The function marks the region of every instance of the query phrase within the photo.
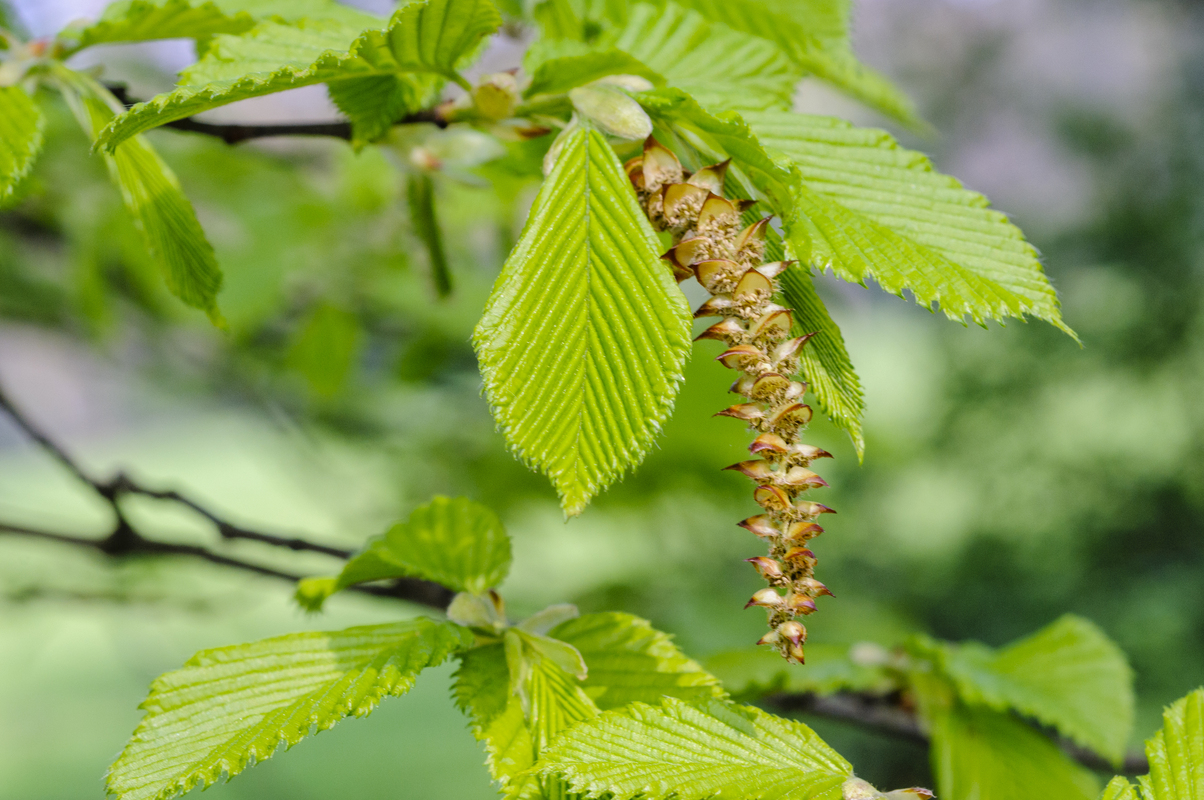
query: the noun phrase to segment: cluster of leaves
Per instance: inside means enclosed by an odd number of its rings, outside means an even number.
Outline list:
[[[884,133],[790,110],[794,87],[803,76],[813,75],[913,127],[922,125],[906,100],[889,82],[856,61],[849,45],[847,3],[683,0],[642,2],[439,0],[406,3],[387,21],[325,0],[297,4],[266,1],[134,0],[112,5],[98,22],[70,27],[21,66],[22,86],[51,85],[72,96],[101,98],[79,113],[104,153],[174,293],[216,318],[221,272],[175,181],[139,134],[236,101],[320,83],[351,121],[356,146],[396,139],[393,124],[436,105],[447,80],[470,90],[471,102],[444,109],[443,119],[503,141],[563,127],[572,119],[621,138],[654,130],[691,165],[731,158],[733,191],[756,198],[782,221],[778,246],[801,263],[783,275],[784,303],[794,309],[799,333],[816,333],[802,364],[819,406],[861,447],[861,388],[841,336],[810,281],[813,268],[859,283],[868,279],[961,321],[1037,317],[1062,327],[1057,299],[1032,248],[1002,214]],[[688,313],[657,258],[658,241],[633,204],[612,145],[597,135],[533,141],[555,167],[495,290],[475,339],[491,404],[510,445],[521,458],[550,477],[568,514],[579,513],[591,497],[641,461],[673,405],[688,347]],[[179,87],[110,119],[100,106],[119,110],[97,82],[66,70],[61,59],[94,45],[174,37],[195,38],[201,59],[182,73]],[[525,55],[520,80],[487,76],[474,88],[463,73],[507,18],[534,27],[540,35]],[[6,88],[28,121],[7,136],[2,185],[11,187],[27,172],[38,145],[38,118],[22,87]],[[410,186],[419,229],[434,235],[431,187],[419,179]],[[451,288],[438,240],[427,242],[442,290]],[[615,129],[606,118],[620,111],[636,120],[636,128]],[[526,291],[534,281],[565,288],[555,293]]]
[[[344,718],[369,714],[384,697],[407,693],[422,669],[457,658],[453,696],[486,749],[490,771],[506,797],[600,796],[698,799],[711,797],[764,798],[917,797],[904,793],[853,794],[864,787],[850,764],[806,726],[733,701],[723,685],[745,699],[781,691],[911,697],[932,737],[932,761],[942,798],[1008,798],[1030,793],[1089,800],[1098,792],[1097,780],[1030,722],[1045,726],[1112,761],[1121,761],[1130,732],[1133,702],[1130,669],[1117,647],[1089,622],[1071,615],[1002,650],[917,638],[895,653],[862,645],[851,651],[813,646],[810,668],[798,670],[764,652],[738,652],[714,658],[707,671],[641,618],[616,612],[579,615],[573,606],[554,606],[512,625],[493,586],[505,579],[510,563],[510,540],[494,512],[467,499],[438,497],[365,547],[335,578],[305,580],[298,588],[298,602],[315,611],[332,591],[361,582],[416,576],[460,589],[445,621],[419,619],[327,633],[293,634],[250,644],[205,651],[152,684],[144,719],[108,776],[109,790],[118,797],[161,800],[230,777]],[[1167,727],[1148,744],[1152,773],[1141,781],[1146,800],[1195,797],[1168,789],[1196,781],[1204,768],[1204,689],[1167,711]],[[1103,797],[1137,797],[1119,777]]]

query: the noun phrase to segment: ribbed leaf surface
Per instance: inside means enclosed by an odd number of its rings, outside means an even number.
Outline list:
[[[328,92],[332,101],[352,123],[352,141],[357,147],[383,138],[395,123],[406,115],[433,105],[443,85],[442,79],[435,75],[411,74],[382,75],[333,81],[328,84]]]
[[[243,36],[218,36],[202,60],[182,73],[181,87],[137,105],[115,120],[101,135],[101,143],[108,149],[131,136],[159,125],[241,100],[313,84],[411,72],[428,72],[463,81],[454,70],[460,59],[473,53],[484,37],[497,29],[502,19],[489,0],[430,0],[409,4],[395,14],[385,30],[365,30],[334,21],[303,21],[293,25],[265,22]]]
[[[931,759],[937,782],[937,796],[943,800],[1015,800],[1019,798],[1053,798],[1060,800],[1088,800],[1095,797],[1099,787],[1093,775],[1064,754],[1050,738],[1023,722],[1008,715],[983,708],[973,708],[957,703],[931,721]]]
[[[885,131],[858,128],[835,118],[787,113],[749,113],[743,115],[763,145],[786,156],[797,168],[803,182],[794,189],[794,214],[787,220],[788,238],[797,257],[854,282],[871,277],[888,291],[900,295],[907,288],[923,306],[938,302],[950,318],[997,319],[1033,315],[1068,331],[1061,319],[1058,300],[1042,269],[1037,252],[1005,215],[990,208],[986,197],[963,188],[956,179],[937,173],[924,155],[900,147]]]
[[[31,97],[18,86],[0,87],[0,202],[9,197],[16,185],[28,174],[42,146],[45,121],[41,112]]]
[[[1141,800],[1136,787],[1132,784],[1123,776],[1116,776],[1108,784],[1100,796],[1099,800]]]
[[[814,8],[823,5],[823,0],[795,3],[790,0],[779,0],[778,5],[791,1],[794,8],[790,12],[774,10],[759,0],[676,0],[679,4],[696,10],[708,19],[767,40],[775,44],[800,67],[865,103],[914,127],[924,127],[909,99],[880,74],[860,63],[852,52],[846,36],[832,36],[837,33],[839,11],[826,10],[819,14],[813,14]],[[814,15],[818,23],[813,26],[807,20]]]
[[[686,657],[671,641],[668,635],[655,629],[645,620],[619,611],[586,615],[561,623],[549,634],[574,646],[585,660],[589,673],[583,684],[587,693],[602,711],[619,708],[633,702],[657,704],[666,696],[689,700],[710,697],[722,697],[724,693],[717,680],[694,661]]]
[[[722,24],[711,24],[697,12],[669,2],[661,9],[642,2],[631,8],[628,24],[614,35],[613,46],[629,53],[663,75],[670,84],[687,92],[704,106],[718,110],[789,108],[795,86],[803,74],[772,42],[736,31]]]
[[[536,199],[521,239],[505,264],[473,337],[488,398],[503,434],[520,458],[550,477],[567,515],[579,514],[591,497],[641,460],[671,410],[690,345],[690,313],[681,292],[659,258],[660,245],[640,207],[619,161],[601,133],[578,128],[565,139],[557,163]]]
[[[458,625],[421,620],[358,628],[332,633],[302,633],[198,653],[183,668],[157,678],[143,707],[148,712],[107,777],[107,789],[120,800],[165,800],[196,786],[209,786],[224,774],[231,776],[308,736],[311,730],[324,731],[346,716],[367,716],[383,697],[407,693],[421,669],[441,663],[447,656],[472,644],[472,633]]]
[[[1134,717],[1133,674],[1122,651],[1094,624],[1082,618],[1068,615],[1033,635],[996,652],[974,643],[948,647],[941,666],[955,682],[959,693],[966,702],[986,705],[1001,711],[1014,710],[1058,729],[1063,735],[1117,762],[1123,757]]]
[[[1151,774],[1140,779],[1144,800],[1204,800],[1204,688],[1194,691],[1164,710],[1162,730],[1146,743],[1146,752],[1150,762]]]
[[[315,579],[302,582],[297,593],[297,601],[309,611],[318,611],[329,596],[352,585],[372,581],[404,577],[416,577],[436,582],[460,592],[479,594],[500,584],[506,578],[511,560],[510,540],[500,520],[489,508],[465,498],[435,497],[430,504],[415,509],[406,522],[396,524],[383,535],[370,541],[364,550],[347,562],[337,579]]]
[[[335,20],[360,29],[383,26],[384,20],[331,0],[126,0],[109,5],[98,20],[81,28],[67,28],[58,38],[73,52],[98,44],[123,43],[178,38],[201,39],[218,34],[238,34],[250,30],[258,20],[271,19],[290,21],[302,19],[321,20]]]
[[[555,57],[540,61],[534,72],[531,83],[524,93],[528,97],[543,94],[563,93],[571,89],[611,75],[636,75],[644,77],[657,85],[664,84],[664,78],[655,71],[630,54],[614,48],[609,48],[593,52]]]
[[[544,752],[539,766],[544,773],[562,775],[573,790],[595,796],[611,793],[618,800],[639,796],[651,800],[673,797],[688,800],[716,797],[803,800],[813,798],[840,800],[842,784],[852,775],[852,767],[804,724],[774,717],[757,709],[711,700],[691,704],[668,698],[659,708],[640,703],[605,713],[568,731]]]
[[[815,290],[812,277],[806,267],[796,264],[779,277],[783,304],[794,311],[794,335],[816,334],[802,351],[802,371],[821,411],[850,435],[859,457],[863,456],[865,445],[862,429],[864,402],[861,383],[849,356],[841,331],[829,314],[824,303]]]
[[[187,305],[204,310],[216,324],[222,323],[216,300],[223,279],[213,249],[175,175],[144,138],[135,137],[103,154],[111,176],[119,188],[126,208],[132,216],[152,259],[162,271],[169,290]],[[67,98],[76,117],[89,135],[95,137],[114,117],[114,107],[121,107],[107,91],[93,80],[78,73],[64,73]]]

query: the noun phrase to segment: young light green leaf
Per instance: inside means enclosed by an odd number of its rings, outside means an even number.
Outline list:
[[[125,206],[133,218],[151,258],[160,268],[170,291],[186,304],[205,311],[215,324],[224,324],[215,300],[223,281],[213,249],[175,175],[144,138],[136,136],[103,154],[111,177],[120,190]],[[95,138],[121,106],[102,86],[83,74],[63,69],[58,73],[73,113],[87,134]]]
[[[1146,751],[1150,764],[1150,774],[1139,779],[1144,800],[1204,800],[1204,687],[1194,691],[1167,708],[1163,715],[1163,729],[1146,743]]]
[[[935,172],[925,156],[902,148],[884,131],[857,128],[836,118],[778,112],[750,113],[743,115],[761,144],[787,158],[802,179],[794,188],[794,212],[786,219],[787,237],[796,258],[858,283],[870,276],[888,291],[900,295],[907,288],[923,306],[939,302],[947,317],[960,320],[968,315],[976,321],[1033,315],[1071,333],[1062,321],[1057,296],[1043,272],[1036,250],[1002,213],[990,208],[985,196],[964,189],[956,179]]]
[[[803,74],[772,42],[733,30],[722,24],[711,24],[698,12],[668,2],[661,10],[644,2],[632,6],[627,25],[607,39],[614,47],[627,52],[661,74],[670,84],[687,92],[705,107],[721,110],[789,108],[795,86]]]
[[[247,767],[271,757],[281,745],[289,748],[314,731],[325,731],[347,716],[364,716],[373,711],[383,697],[406,694],[420,671],[473,644],[473,634],[457,625],[420,620],[348,629],[340,632],[301,633],[198,653],[181,669],[157,678],[143,706],[148,712],[106,778],[108,791],[120,800],[166,800],[197,786],[210,786],[224,774],[233,777]]]
[[[660,246],[611,147],[600,133],[579,127],[565,137],[555,166],[536,199],[520,241],[505,264],[473,336],[487,396],[507,441],[522,459],[551,478],[567,515],[579,514],[592,496],[640,462],[670,412],[690,346],[690,313],[680,289],[659,259]]]
[[[872,107],[916,128],[926,128],[910,100],[883,76],[859,62],[852,52],[846,37],[831,38],[834,28],[831,14],[822,15],[828,20],[814,27],[805,21],[807,2],[793,13],[778,13],[758,0],[676,0],[679,4],[696,10],[709,20],[772,42],[799,67]]]
[[[898,687],[898,683],[880,666],[857,661],[849,645],[814,643],[807,646],[805,668],[790,664],[773,651],[761,648],[736,650],[718,654],[706,660],[706,666],[737,697],[753,699],[780,692],[829,694],[844,691],[884,694]],[[861,651],[884,657],[886,651],[876,645],[863,643],[855,646]]]
[[[619,611],[584,615],[564,622],[553,629],[550,635],[571,645],[582,655],[588,668],[588,675],[583,683],[584,690],[602,710],[618,708],[636,701],[656,705],[667,696],[687,700],[725,696],[718,681],[698,664],[684,655],[671,641],[669,636],[655,629],[645,620]]]
[[[326,86],[331,100],[352,124],[352,144],[357,148],[382,139],[397,122],[410,113],[429,107],[435,103],[444,82],[436,75],[424,74],[400,74],[396,75],[382,75],[333,81]]]
[[[469,717],[474,735],[486,743],[488,767],[508,798],[539,796],[540,779],[529,772],[542,748],[575,722],[593,717],[599,712],[576,680],[547,658],[532,658],[521,677],[527,709],[519,694],[510,691],[513,680],[506,653],[501,643],[474,648],[462,656],[462,664],[455,677],[453,692],[458,705]]]
[[[802,371],[821,411],[839,427],[848,433],[860,459],[864,454],[865,444],[862,429],[864,402],[861,383],[852,363],[840,329],[830,316],[824,303],[815,290],[811,275],[806,267],[796,264],[779,276],[783,304],[794,311],[794,325],[792,335],[816,334],[801,352]]]
[[[219,34],[239,34],[248,31],[260,20],[296,21],[301,19],[337,21],[358,29],[382,27],[385,20],[332,0],[125,0],[109,5],[99,19],[82,26],[70,26],[57,36],[64,57],[94,45],[180,38],[204,39]]]
[[[1116,776],[1110,781],[1101,794],[1099,800],[1141,800],[1136,787],[1130,783],[1128,779],[1122,776]]]
[[[1051,739],[1018,719],[986,708],[975,708],[955,702],[929,721],[932,735],[931,760],[937,783],[937,796],[944,800],[1014,800],[1018,798],[1057,798],[1061,800],[1091,800],[1098,791],[1098,783],[1090,772],[1069,759]]]
[[[22,88],[15,86],[0,87],[0,203],[8,198],[18,184],[30,171],[43,143],[43,132],[45,120],[40,110],[31,97]]]
[[[803,27],[812,35],[826,45],[835,46],[849,42],[849,23],[851,11],[851,0],[759,0],[761,4],[771,11],[786,17]]]
[[[804,724],[771,716],[755,708],[735,706],[718,700],[705,700],[692,704],[669,698],[659,707],[638,703],[604,713],[567,731],[543,753],[538,767],[542,773],[564,776],[573,791],[595,796],[611,794],[618,800],[639,796],[647,800],[719,798],[773,800],[840,799],[842,784],[852,776],[852,767]]]
[[[611,75],[636,75],[646,78],[655,85],[663,85],[665,78],[635,57],[618,49],[611,48],[598,51],[552,58],[541,61],[535,71],[530,84],[524,92],[525,98],[543,94],[558,94]]]
[[[1068,614],[1040,631],[997,652],[976,643],[945,647],[939,666],[953,680],[964,702],[984,705],[1000,711],[1014,710],[1058,729],[1062,734],[1118,763],[1123,757],[1133,720],[1134,708],[1132,672],[1122,651],[1093,622]]]
[[[499,518],[487,507],[464,498],[439,497],[414,510],[406,522],[396,524],[383,535],[371,541],[364,550],[347,563],[338,579],[337,589],[368,581],[400,577],[417,577],[436,582],[460,592],[479,594],[501,583],[507,575],[511,559],[510,540]]]
[[[360,32],[358,28],[334,21],[303,21],[293,25],[263,23],[242,37],[218,36],[200,62],[182,73],[182,87],[135,106],[109,125],[99,138],[102,146],[110,149],[133,134],[240,100],[313,84],[413,72],[443,75],[467,85],[455,70],[460,61],[474,52],[483,39],[499,27],[502,19],[489,0],[426,0],[406,5],[393,16],[386,29]]]

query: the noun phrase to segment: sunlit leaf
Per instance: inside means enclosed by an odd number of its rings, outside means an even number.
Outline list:
[[[670,84],[687,92],[704,106],[715,110],[789,108],[794,90],[803,73],[776,46],[767,40],[733,30],[724,25],[710,23],[697,12],[670,2],[661,9],[642,3],[633,6],[627,26],[606,40],[614,47],[629,53],[661,74]]]
[[[32,98],[19,86],[0,87],[0,202],[9,197],[16,186],[30,171],[43,143],[44,117]]]
[[[303,21],[293,25],[265,22],[243,36],[218,36],[200,61],[182,73],[181,87],[133,107],[107,128],[99,138],[107,149],[142,131],[236,101],[320,83],[403,73],[431,73],[463,82],[456,70],[459,61],[475,51],[483,39],[498,28],[502,19],[489,0],[428,0],[407,5],[394,14],[386,29],[360,32],[358,27],[332,21]]]
[[[665,80],[657,72],[630,54],[617,49],[606,49],[600,51],[550,58],[540,62],[534,73],[530,84],[524,93],[528,97],[540,94],[562,93],[574,88],[611,75],[637,75],[647,79],[656,85],[663,84]]]
[[[125,206],[132,216],[152,259],[160,268],[170,291],[186,304],[205,311],[216,324],[222,323],[215,298],[222,285],[222,276],[212,247],[205,236],[191,204],[184,194],[173,172],[144,138],[135,136],[103,154],[110,173],[120,190]],[[106,90],[89,77],[64,70],[60,74],[68,101],[76,117],[89,135],[95,137],[113,117],[120,105]]]
[[[899,295],[909,289],[921,305],[939,304],[948,317],[961,319],[968,315],[976,321],[1032,315],[1069,332],[1062,321],[1058,300],[1041,267],[1037,251],[1003,213],[990,208],[986,197],[963,188],[956,179],[937,173],[924,155],[904,149],[884,131],[858,128],[835,118],[789,113],[745,113],[744,117],[762,145],[787,158],[797,169],[802,182],[794,186],[793,213],[786,219],[787,237],[796,258],[854,282],[873,278],[886,290]]]
[[[197,786],[209,786],[225,775],[232,776],[272,756],[279,748],[292,746],[314,731],[325,731],[347,716],[366,716],[387,696],[405,695],[422,669],[439,664],[451,654],[472,645],[472,633],[454,624],[419,620],[328,632],[299,633],[249,644],[202,651],[181,668],[157,678],[143,706],[147,714],[107,776],[107,789],[120,800],[166,800]]]
[[[804,724],[778,718],[753,708],[735,706],[715,699],[691,703],[667,698],[660,707],[637,703],[605,713],[566,732],[543,753],[539,766],[543,773],[563,776],[574,791],[594,796],[611,794],[618,800],[631,798],[697,800],[705,798],[759,798],[763,800],[840,800],[842,784],[852,776],[852,767]]]
[[[690,313],[682,294],[660,259],[660,246],[611,147],[600,133],[580,128],[567,135],[552,172],[537,197],[521,238],[504,267],[473,336],[488,398],[501,431],[518,456],[551,478],[567,515],[579,514],[591,497],[641,461],[670,412],[690,345]]]
[[[1163,728],[1145,744],[1150,764],[1150,774],[1139,779],[1144,800],[1204,800],[1204,687],[1194,691],[1167,708],[1163,715]]]

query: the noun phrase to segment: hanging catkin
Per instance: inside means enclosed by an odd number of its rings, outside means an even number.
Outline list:
[[[807,544],[824,531],[815,520],[832,509],[806,499],[807,490],[828,485],[809,468],[813,461],[831,454],[801,442],[801,436],[812,416],[812,409],[802,402],[807,385],[792,378],[800,369],[799,353],[813,334],[791,338],[792,311],[774,302],[778,276],[791,262],[763,263],[769,217],[744,228],[740,216],[753,203],[723,198],[727,162],[688,173],[672,152],[649,137],[642,154],[625,165],[653,226],[671,233],[676,243],[665,256],[679,280],[694,277],[712,296],[696,311],[695,318],[716,317],[722,318],[697,338],[721,340],[727,347],[717,360],[740,375],[731,390],[747,400],[718,413],[745,421],[757,435],[749,449],[755,458],[730,466],[755,482],[754,499],[765,511],[739,524],[768,544],[768,555],[747,559],[771,586],[757,592],[748,603],[768,609],[770,631],[757,643],[775,646],[785,658],[803,663],[806,629],[796,618],[813,613],[817,596],[832,593],[814,577],[816,557]]]

